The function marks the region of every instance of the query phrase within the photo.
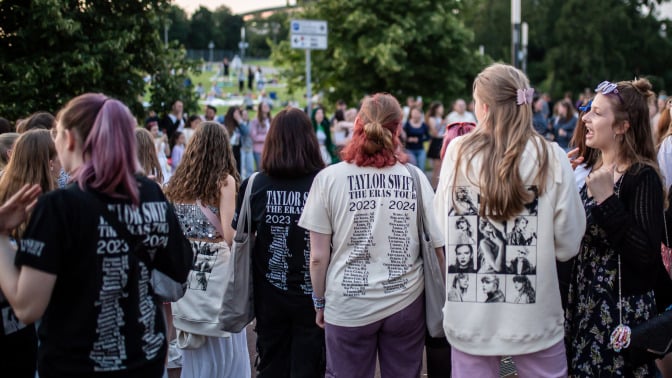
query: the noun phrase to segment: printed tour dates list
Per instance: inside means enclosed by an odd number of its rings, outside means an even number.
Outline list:
[[[388,269],[387,278],[383,283],[385,294],[405,289],[407,283],[406,274],[411,267],[409,263],[410,253],[410,220],[416,216],[416,198],[413,188],[413,178],[404,175],[375,173],[348,176],[348,211],[353,212],[353,232],[348,243],[352,251],[348,257],[342,283],[345,296],[364,296],[369,285],[369,266],[371,262],[370,248],[375,247],[387,250],[387,255],[383,265]],[[373,234],[375,222],[385,222],[386,237],[381,238]],[[384,241],[385,245],[376,244]]]

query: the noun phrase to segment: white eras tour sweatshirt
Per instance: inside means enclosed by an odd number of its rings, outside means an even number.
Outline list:
[[[459,148],[465,137],[460,137],[451,142],[442,165],[439,184],[434,201],[437,220],[446,242],[446,276],[447,298],[444,308],[444,328],[448,341],[458,350],[475,355],[515,355],[531,353],[546,349],[561,341],[564,334],[564,319],[555,260],[566,261],[577,254],[586,224],[585,212],[576,187],[574,176],[565,152],[556,143],[548,144],[549,168],[545,192],[539,197],[537,180],[539,159],[536,141],[528,141],[520,163],[520,173],[529,191],[534,192],[534,198],[519,215],[502,223],[479,215],[481,189],[477,186],[483,158],[463,159],[457,173],[454,166]],[[453,180],[456,173],[459,177],[454,188]]]

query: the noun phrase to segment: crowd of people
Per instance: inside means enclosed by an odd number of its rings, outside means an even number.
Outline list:
[[[203,116],[185,117],[180,100],[162,118],[152,114],[139,124],[122,102],[102,94],[87,93],[71,99],[55,116],[41,112],[30,116],[0,134],[0,361],[18,377],[161,377],[170,368],[180,368],[181,377],[249,377],[253,368],[259,377],[373,377],[378,364],[382,377],[419,377],[425,355],[428,377],[499,377],[501,357],[511,356],[521,377],[672,377],[672,358],[656,356],[630,341],[638,328],[671,306],[672,284],[661,250],[672,214],[666,207],[672,176],[672,100],[654,94],[648,79],[601,83],[575,102],[569,97],[551,104],[549,97],[535,93],[524,73],[510,65],[492,64],[474,78],[472,102],[457,99],[447,115],[441,102],[432,102],[425,112],[421,98],[409,97],[403,107],[392,95],[379,93],[364,97],[355,109],[340,101],[332,117],[321,104],[308,111],[289,107],[273,113],[268,103],[260,102],[251,120],[245,108],[232,106],[219,118],[215,107],[207,106]],[[253,240],[251,262],[257,362],[250,365],[245,329],[233,333],[222,323],[226,297],[223,292],[242,210],[248,207]],[[424,295],[429,259],[423,258],[423,243],[441,267],[446,294],[442,302],[443,336],[431,335],[426,324],[429,296]],[[183,290],[174,297],[164,295],[159,283],[171,282]]]

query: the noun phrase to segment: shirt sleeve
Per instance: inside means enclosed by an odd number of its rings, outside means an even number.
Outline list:
[[[665,181],[665,187],[668,188],[672,185],[672,137],[666,137],[663,141],[658,152],[657,157],[660,169]]]
[[[298,225],[307,230],[329,235],[333,233],[332,221],[329,215],[328,207],[330,202],[323,191],[324,183],[324,171],[317,175],[312,185],[301,216]]]
[[[168,225],[168,239],[165,247],[157,249],[153,262],[155,268],[178,282],[186,282],[193,260],[193,251],[188,240],[184,235],[180,224],[173,207],[164,197],[163,199],[167,205],[166,221]]]
[[[31,215],[28,225],[21,239],[18,243],[18,248],[15,260],[15,265],[20,266],[25,265],[52,274],[58,275],[64,267],[64,251],[68,250],[70,235],[65,228],[68,223],[64,217],[64,212],[59,211],[57,198],[52,195],[42,195]]]
[[[610,243],[622,258],[624,264],[643,274],[650,274],[652,266],[660,260],[660,251],[663,217],[663,194],[662,185],[656,172],[649,167],[645,167],[638,173],[629,177],[624,177],[620,197],[613,195],[604,201],[593,210],[593,216],[598,224],[604,229]],[[631,187],[626,187],[626,179],[631,183]]]
[[[554,225],[554,234],[556,257],[558,261],[566,261],[578,254],[582,237],[585,233],[586,221],[585,211],[577,189],[574,175],[569,162],[560,147],[556,143],[548,146],[555,149],[554,159],[560,164],[558,168],[561,172],[559,176],[558,193],[555,205],[553,225]]]

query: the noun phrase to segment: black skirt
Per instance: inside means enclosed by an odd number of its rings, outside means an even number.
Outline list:
[[[430,144],[428,148],[427,157],[431,159],[440,159],[440,153],[442,146],[443,142],[443,138],[432,138]]]

